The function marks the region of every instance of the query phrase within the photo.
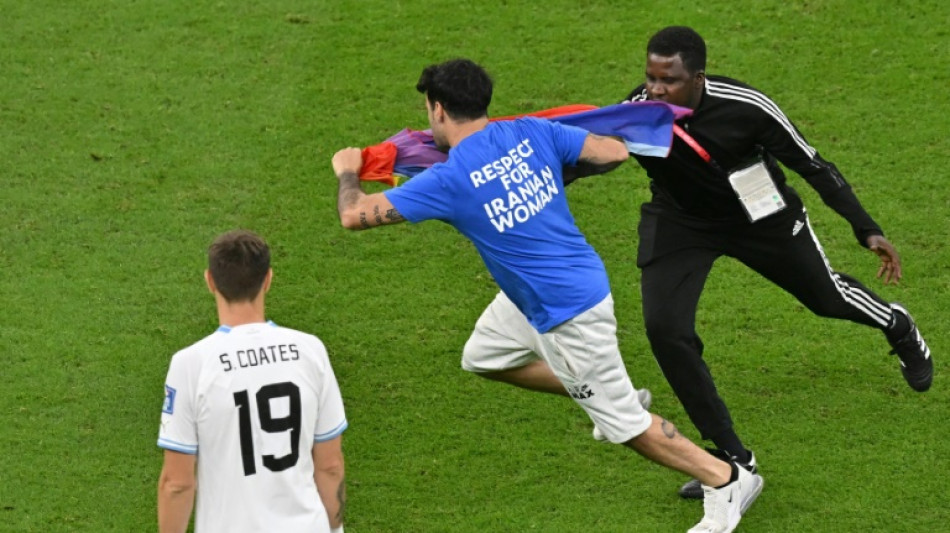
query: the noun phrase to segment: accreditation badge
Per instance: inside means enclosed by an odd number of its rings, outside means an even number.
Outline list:
[[[764,161],[760,159],[752,164],[731,172],[728,176],[728,180],[744,209],[750,221],[753,222],[777,212],[785,208],[787,204],[775,184]]]

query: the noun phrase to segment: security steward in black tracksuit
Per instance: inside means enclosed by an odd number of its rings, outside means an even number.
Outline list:
[[[717,445],[713,453],[728,455],[755,470],[755,458],[737,436],[728,410],[703,359],[703,344],[695,329],[695,314],[703,286],[715,260],[723,255],[733,257],[796,297],[813,313],[825,317],[844,319],[882,330],[900,360],[903,375],[913,389],[925,392],[931,385],[933,367],[928,348],[907,311],[898,304],[889,304],[850,276],[832,270],[810,226],[800,196],[789,186],[777,160],[800,175],[818,192],[824,202],[850,223],[859,243],[878,254],[882,264],[877,276],[895,284],[901,277],[900,257],[834,165],[822,159],[775,103],[759,91],[733,79],[705,74],[706,51],[703,39],[689,27],[669,27],[652,36],[647,48],[646,83],[633,90],[625,101],[659,100],[694,110],[691,116],[679,121],[668,158],[635,156],[651,180],[652,200],[642,205],[637,265],[642,269],[641,286],[645,328],[656,360],[701,436]],[[703,498],[699,481],[693,480],[680,489],[681,497]]]

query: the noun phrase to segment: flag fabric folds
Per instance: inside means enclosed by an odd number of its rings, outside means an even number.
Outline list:
[[[690,114],[692,110],[656,101],[629,102],[602,107],[580,104],[561,106],[522,115],[498,117],[491,120],[510,120],[526,116],[534,116],[582,128],[595,134],[618,137],[624,141],[630,153],[649,156],[664,157],[668,155],[672,141],[674,121]],[[379,144],[364,148],[362,152],[364,164],[359,177],[364,181],[379,181],[395,187],[401,179],[408,179],[437,163],[446,160],[447,155],[435,146],[430,130],[418,131],[406,128]]]

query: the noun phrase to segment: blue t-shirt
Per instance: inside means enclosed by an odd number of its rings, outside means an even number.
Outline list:
[[[399,213],[412,223],[435,219],[447,222],[472,241],[498,285],[538,331],[543,333],[593,307],[610,293],[604,263],[577,227],[569,210],[563,187],[562,166],[576,164],[588,131],[531,117],[517,120],[492,122],[485,129],[467,137],[450,150],[446,162],[437,164],[398,187],[384,192]]]

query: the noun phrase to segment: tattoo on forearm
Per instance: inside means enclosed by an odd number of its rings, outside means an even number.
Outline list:
[[[357,205],[365,194],[360,187],[358,174],[351,172],[346,172],[339,176],[338,211],[342,217],[343,213]],[[381,225],[401,222],[406,219],[394,208],[387,209],[384,214],[379,205],[373,205],[372,220],[369,213],[361,211],[358,216],[362,230]]]
[[[359,178],[357,174],[353,172],[346,172],[339,176],[338,203],[338,210],[342,213],[345,209],[355,205],[359,198],[363,193],[359,185]]]
[[[662,419],[661,427],[664,434],[667,438],[671,439],[675,438],[678,432],[675,426],[670,422],[665,419]]]
[[[406,219],[394,208],[393,208],[386,211],[386,217],[389,221],[394,222],[400,222]]]

